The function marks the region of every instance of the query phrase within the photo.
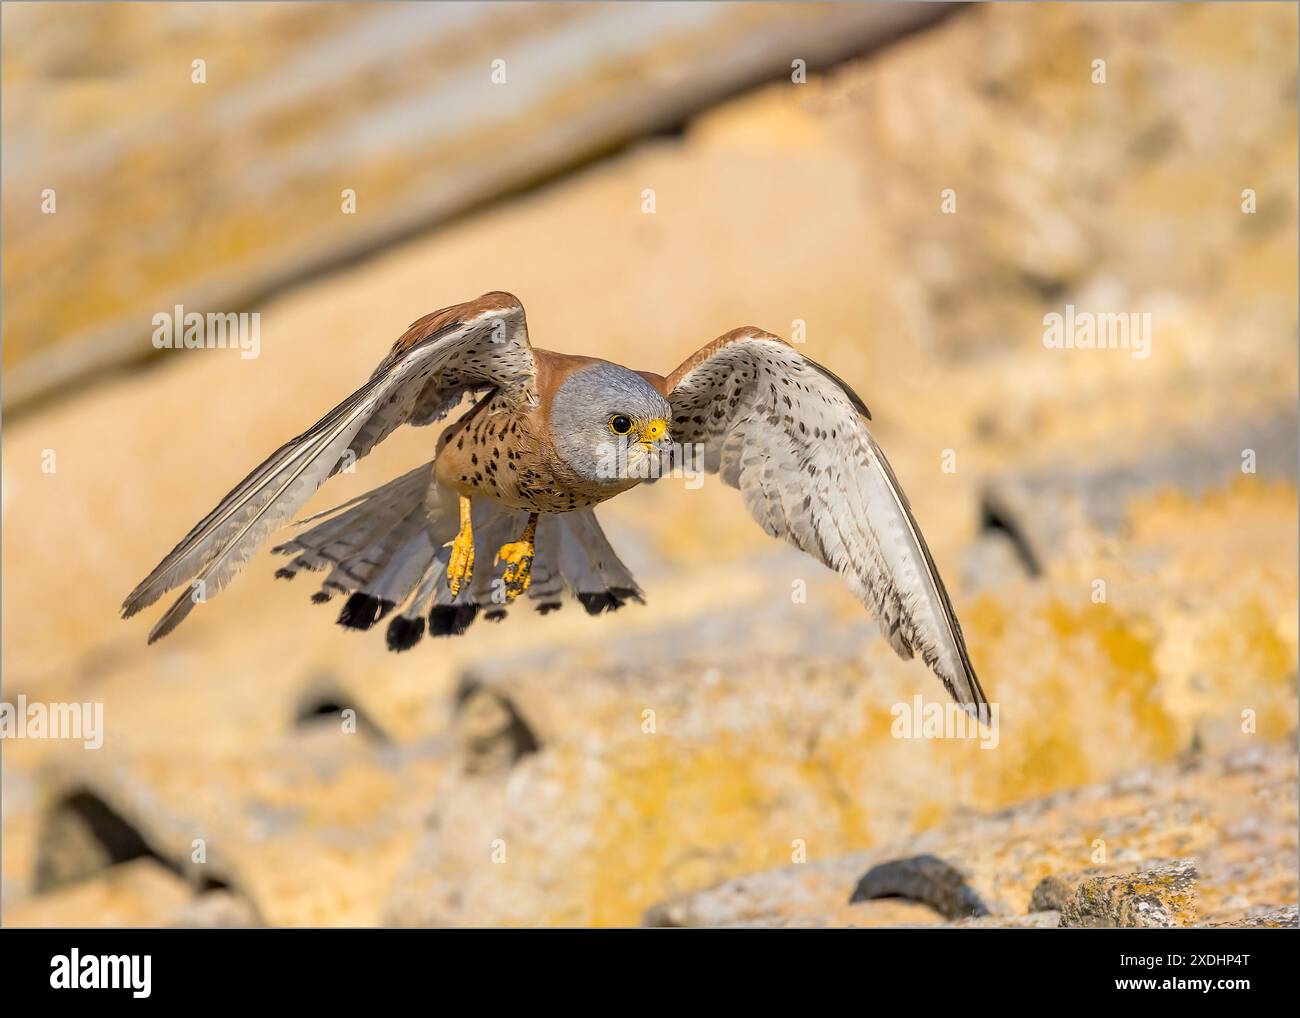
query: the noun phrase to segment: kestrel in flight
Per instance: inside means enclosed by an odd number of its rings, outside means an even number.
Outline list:
[[[473,407],[441,434],[433,461],[308,521],[315,525],[274,550],[295,556],[277,575],[291,579],[300,570],[328,570],[315,602],[348,594],[338,622],[364,630],[395,610],[386,634],[391,649],[407,650],[424,635],[463,633],[479,612],[496,619],[525,592],[543,614],[560,606],[567,588],[592,615],[617,609],[643,594],[602,533],[592,507],[661,472],[651,469],[688,447],[703,449],[703,467],[740,491],[751,515],[768,534],[786,540],[843,576],[901,658],[918,652],[956,700],[974,711],[988,703],[974,672],[952,604],[895,475],[868,429],[869,410],[847,384],[776,336],[751,326],[731,331],[699,350],[666,377],[589,357],[554,353],[530,346],[522,304],[511,294],[496,292],[421,317],[401,336],[367,382],[307,431],[284,444],[222,499],[127,597],[121,612],[128,618],[175,587],[187,587],[150,632],[150,643],[172,631],[192,610],[222,589],[273,531],[288,521],[332,474],[361,458],[402,424],[427,425],[444,417],[468,395]],[[477,553],[496,552],[489,570]]]

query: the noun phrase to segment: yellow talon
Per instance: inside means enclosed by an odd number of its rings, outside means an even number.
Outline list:
[[[532,513],[521,537],[518,541],[507,543],[499,548],[493,564],[507,563],[502,575],[506,603],[510,603],[529,588],[531,580],[531,567],[535,554],[534,541],[538,515]]]
[[[462,586],[470,583],[473,575],[474,557],[474,544],[471,519],[471,500],[463,496],[460,499],[460,529],[454,541],[450,542],[451,552],[447,568],[448,586],[453,596],[458,595]]]

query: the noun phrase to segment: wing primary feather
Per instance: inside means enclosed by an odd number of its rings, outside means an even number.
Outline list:
[[[261,520],[277,502],[282,494],[311,466],[317,456],[332,444],[346,428],[346,424],[341,427],[336,426],[333,432],[328,431],[310,444],[315,450],[315,455],[308,457],[298,466],[259,510],[255,512],[233,537],[227,540],[199,572],[191,583],[204,581],[212,574],[214,569],[228,558],[232,550],[236,549],[253,526]],[[150,632],[148,642],[152,643],[171,632],[189,613],[197,602],[193,599],[192,590],[186,590]],[[299,451],[285,464],[285,468],[303,454]]]
[[[876,442],[867,436],[872,455],[880,465],[889,490],[900,513],[907,525],[914,545],[920,552],[925,566],[928,580],[938,599],[941,616],[947,629],[950,640],[957,654],[968,690],[950,690],[962,704],[987,709],[988,701],[972,665],[955,611],[931,554],[915,520],[908,501],[891,466]]]
[[[702,348],[667,376],[665,387],[674,411],[673,438],[680,443],[704,443],[704,468],[742,492],[747,510],[766,532],[793,544],[842,574],[864,604],[879,617],[884,634],[899,656],[921,655],[956,700],[979,720],[988,721],[990,705],[973,667],[953,605],[898,479],[866,426],[872,414],[860,396],[831,370],[805,356],[780,338],[751,327],[734,330]]]
[[[174,570],[242,507],[264,489],[266,482],[287,468],[315,444],[315,440],[305,441],[319,429],[328,429],[342,413],[348,412],[375,386],[372,379],[301,436],[282,446],[241,481],[213,511],[203,518],[125,599],[121,613],[126,619],[153,603],[166,592],[182,582],[183,575],[167,576]]]

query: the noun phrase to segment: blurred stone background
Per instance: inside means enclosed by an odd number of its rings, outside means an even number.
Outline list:
[[[3,699],[104,703],[104,748],[30,739],[3,742],[3,923],[13,924],[1101,924],[1129,922],[1135,894],[1164,922],[1293,923],[1296,888],[1297,477],[1297,11],[1282,5],[551,5],[31,5],[4,7],[4,186]],[[785,335],[806,322],[807,350],[861,392],[948,582],[986,690],[1002,706],[998,744],[892,738],[892,705],[943,694],[923,665],[898,661],[836,577],[763,535],[721,484],[660,483],[610,503],[600,517],[649,596],[647,605],[592,619],[573,605],[391,655],[380,633],[344,632],[262,553],[233,587],[161,644],[145,647],[149,619],[118,620],[120,598],[246,470],[356,386],[411,319],[494,288],[522,297],[535,343],[665,371],[716,334],[748,322]],[[152,349],[150,317],[180,300],[191,309],[261,313],[261,355]],[[1043,316],[1065,309],[1151,313],[1151,353],[1045,349]],[[426,459],[436,432],[408,428],[316,497],[323,509]],[[792,60],[809,62],[807,84],[790,82]],[[342,189],[356,189],[357,214],[340,212]]]

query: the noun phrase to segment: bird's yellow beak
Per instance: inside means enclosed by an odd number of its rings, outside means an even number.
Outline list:
[[[655,442],[664,437],[668,434],[668,424],[666,420],[662,419],[655,419],[648,422],[640,431],[640,441],[647,444]]]

